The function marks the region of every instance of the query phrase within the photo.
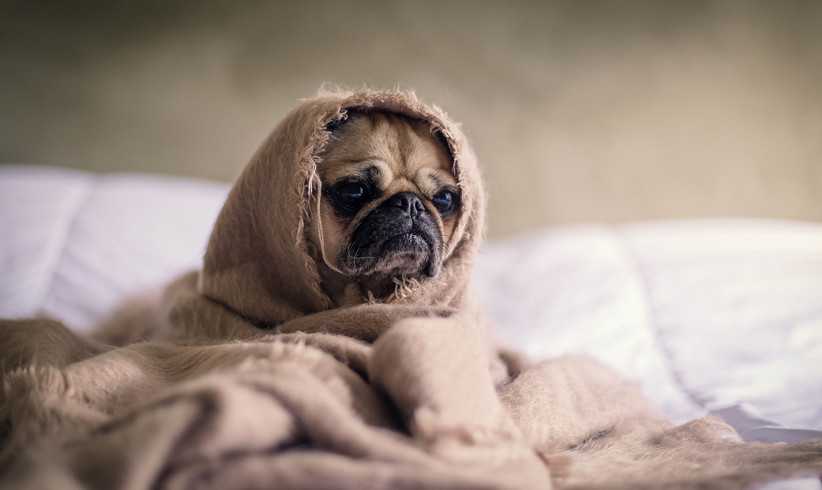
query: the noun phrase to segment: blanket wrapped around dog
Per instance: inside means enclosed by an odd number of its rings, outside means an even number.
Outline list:
[[[494,349],[470,289],[471,265],[482,233],[484,198],[476,162],[461,131],[439,110],[425,105],[406,92],[325,93],[300,105],[274,130],[235,184],[213,230],[201,271],[182,276],[155,300],[132,303],[92,338],[80,336],[53,319],[0,321],[0,366],[5,380],[0,402],[0,484],[12,488],[600,488],[745,488],[779,478],[822,475],[822,440],[773,445],[739,442],[731,428],[711,417],[675,427],[633,386],[593,360],[573,356],[532,364],[516,354]],[[381,110],[423,120],[448,144],[463,198],[456,230],[448,241],[441,274],[400,283],[390,299],[337,309],[321,283],[306,234],[311,201],[321,195],[315,167],[329,135],[327,127],[345,117],[348,110]]]

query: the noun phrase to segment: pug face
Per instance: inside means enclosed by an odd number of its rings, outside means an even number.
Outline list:
[[[347,120],[332,130],[332,134],[318,167],[323,189],[318,216],[313,216],[308,239],[319,249],[320,272],[327,286],[332,289],[354,284],[364,293],[369,292],[378,297],[393,292],[395,279],[437,275],[442,268],[445,246],[455,227],[460,211],[460,194],[452,169],[452,160],[444,142],[432,134],[426,123],[389,113],[351,113]]]

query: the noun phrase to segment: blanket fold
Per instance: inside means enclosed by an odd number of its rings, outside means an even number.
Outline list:
[[[327,92],[303,102],[273,131],[238,179],[216,223],[200,270],[182,276],[152,302],[127,308],[88,339],[51,320],[0,321],[0,371],[4,379],[0,403],[0,485],[4,488],[129,489],[237,488],[324,489],[482,488],[493,489],[746,488],[779,478],[822,475],[822,439],[791,445],[741,443],[721,420],[709,417],[676,427],[633,386],[591,358],[568,357],[532,363],[513,352],[499,351],[488,340],[487,326],[471,290],[471,267],[484,227],[484,196],[476,160],[459,128],[443,112],[402,91]],[[322,199],[316,169],[332,125],[353,111],[387,111],[423,121],[447,144],[462,197],[457,226],[446,242],[442,270],[437,276],[398,282],[393,295],[341,309],[321,280],[306,230],[312,224],[310,203]]]

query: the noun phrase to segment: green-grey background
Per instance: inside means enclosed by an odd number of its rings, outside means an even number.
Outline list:
[[[822,220],[822,1],[491,2],[487,1],[315,1],[272,2],[216,0],[191,1],[1,1],[0,6],[0,162],[65,166],[100,171],[156,172],[232,180],[273,126],[302,97],[310,96],[324,81],[348,86],[413,87],[425,101],[438,104],[460,122],[476,146],[490,189],[490,236],[503,236],[549,224],[709,216],[747,216]]]

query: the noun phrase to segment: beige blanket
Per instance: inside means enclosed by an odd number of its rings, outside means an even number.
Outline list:
[[[10,488],[556,488],[744,488],[781,477],[822,475],[822,440],[793,445],[739,443],[730,427],[711,417],[675,427],[632,386],[592,359],[569,357],[532,364],[515,354],[493,350],[470,290],[470,268],[482,233],[484,200],[476,163],[461,132],[440,110],[422,104],[411,94],[395,92],[326,93],[303,103],[276,128],[237,181],[216,224],[201,271],[184,276],[168,287],[160,300],[132,304],[90,339],[74,334],[59,323],[48,319],[0,322],[0,368],[5,379],[0,404],[0,484]],[[439,277],[402,282],[389,299],[336,309],[317,275],[316,252],[306,240],[312,201],[320,194],[315,165],[329,134],[325,128],[352,108],[388,110],[427,121],[449,146],[464,198],[458,228],[447,244],[447,258]]]

